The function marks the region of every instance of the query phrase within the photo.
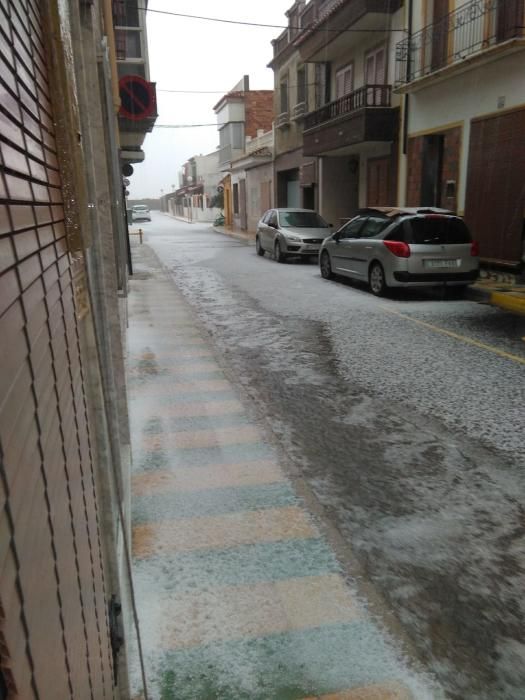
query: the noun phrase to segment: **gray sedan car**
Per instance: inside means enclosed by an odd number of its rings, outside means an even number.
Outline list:
[[[266,252],[271,253],[278,262],[284,262],[288,256],[317,256],[322,243],[331,232],[331,227],[313,210],[294,208],[277,208],[268,210],[258,223],[256,234],[256,251],[259,256],[263,256]]]
[[[468,229],[463,220],[449,211],[433,208],[385,208],[367,208],[325,240],[321,249],[319,259],[321,274],[326,280],[338,275],[367,282],[373,294],[381,296],[391,287],[411,287],[445,285],[465,287],[475,281],[479,274],[478,244],[472,240]]]

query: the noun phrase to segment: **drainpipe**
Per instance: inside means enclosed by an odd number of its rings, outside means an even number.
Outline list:
[[[412,35],[413,13],[413,0],[408,0],[408,23],[407,46],[406,82],[410,82],[411,61],[411,43]],[[403,134],[403,155],[407,155],[408,133],[409,109],[410,100],[409,102],[410,95],[407,93],[404,98],[404,111]]]

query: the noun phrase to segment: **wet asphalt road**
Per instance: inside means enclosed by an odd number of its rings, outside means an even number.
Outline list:
[[[145,224],[146,240],[172,274],[173,280],[205,324],[224,372],[234,379],[307,500],[317,510],[351,576],[358,576],[368,597],[377,601],[389,625],[405,634],[424,663],[440,678],[450,698],[461,700],[523,700],[525,696],[525,547],[523,434],[525,319],[470,301],[442,301],[437,295],[402,293],[380,301],[358,286],[322,280],[315,264],[294,261],[284,265],[256,256],[254,247],[216,233],[208,225],[189,225],[155,213],[151,224]]]

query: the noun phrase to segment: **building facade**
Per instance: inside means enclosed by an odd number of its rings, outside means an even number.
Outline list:
[[[303,60],[294,44],[300,34],[301,18],[304,14],[305,4],[304,0],[298,0],[286,13],[288,26],[276,40],[272,41],[273,57],[269,65],[274,72],[274,104],[275,126],[274,198],[276,207],[293,207],[319,208],[318,158],[314,156],[305,156],[303,149],[303,129],[305,114],[315,109],[318,96],[315,83],[316,73],[315,66]]]
[[[223,176],[219,169],[219,152],[215,151],[206,155],[196,155],[183,164],[179,177],[180,187],[173,193],[166,196],[169,213],[191,222],[213,222],[220,212],[215,202],[218,192],[219,183]]]
[[[245,75],[233,89],[222,97],[213,108],[216,114],[220,140],[219,151],[219,168],[223,175],[221,182],[224,194],[224,216],[226,226],[239,226],[245,230],[247,226],[246,177],[232,174],[232,163],[244,155],[246,144],[259,135],[272,129],[273,115],[273,90],[250,90],[249,77]]]
[[[258,222],[264,212],[273,205],[273,156],[274,134],[273,129],[265,133],[262,128],[255,139],[247,138],[243,155],[232,162],[230,178],[231,182],[233,202],[233,222],[235,226],[243,230],[255,233]]]
[[[120,108],[113,9],[110,2],[75,3],[28,0],[6,0],[0,8],[0,85],[2,90],[0,144],[0,331],[2,335],[0,374],[0,481],[2,536],[0,540],[0,694],[2,698],[129,698],[126,646],[131,605],[129,568],[130,522],[130,445],[124,368],[127,282],[129,263],[121,166],[129,160],[119,141],[118,115]]]
[[[422,0],[413,0],[413,23],[409,36],[399,42],[396,48],[396,91],[408,97],[406,113],[407,151],[406,167],[401,177],[404,186],[403,199],[408,205],[434,205],[451,209],[464,216],[480,246],[481,259],[488,264],[518,269],[524,258],[525,230],[524,226],[525,192],[523,181],[525,170],[525,32],[524,28],[525,4],[522,0],[486,0],[480,3],[455,1],[429,3]]]

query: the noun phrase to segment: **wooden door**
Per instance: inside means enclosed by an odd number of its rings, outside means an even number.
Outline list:
[[[390,157],[384,157],[369,159],[367,165],[367,206],[389,206],[394,203],[391,199],[391,166]]]

